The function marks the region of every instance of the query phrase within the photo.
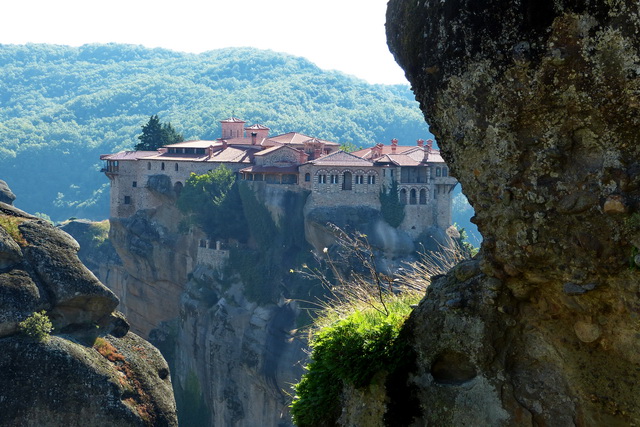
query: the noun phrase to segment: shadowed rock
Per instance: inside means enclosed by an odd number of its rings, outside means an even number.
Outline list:
[[[635,260],[640,244],[640,148],[639,9],[636,1],[557,1],[390,0],[387,15],[387,36],[392,51],[405,72],[454,176],[458,178],[476,213],[474,220],[485,239],[477,261],[482,273],[464,282],[450,274],[434,283],[406,326],[416,352],[416,367],[405,379],[408,387],[391,397],[390,412],[417,398],[421,405],[414,419],[436,425],[628,425],[640,422],[640,398],[635,385],[640,381],[640,326],[636,323],[640,277]],[[456,357],[442,358],[441,354],[465,355],[463,374],[476,372],[472,379],[442,386],[436,378],[458,377]]]
[[[11,205],[15,199],[16,197],[13,192],[12,192],[4,180],[0,180],[0,202],[5,203]]]
[[[41,426],[177,426],[175,404],[166,362],[155,347],[129,331],[129,325],[121,314],[114,311],[118,303],[117,297],[98,280],[77,258],[78,244],[73,238],[45,221],[27,214],[8,204],[0,202],[0,403],[0,425]],[[53,335],[41,342],[22,331],[19,323],[43,309],[54,325]]]

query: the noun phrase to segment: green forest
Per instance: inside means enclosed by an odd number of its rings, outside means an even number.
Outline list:
[[[108,217],[108,181],[101,171],[100,154],[132,149],[138,143],[141,127],[156,113],[162,122],[169,122],[186,139],[216,139],[220,133],[219,121],[233,116],[269,126],[272,134],[295,131],[345,144],[365,146],[395,138],[406,144],[432,137],[409,87],[402,85],[374,85],[340,72],[322,70],[306,59],[276,52],[249,48],[230,48],[195,54],[117,44],[97,44],[78,47],[37,44],[0,46],[0,179],[4,179],[17,195],[16,206],[27,211],[48,214],[55,222],[74,217],[101,219]]]

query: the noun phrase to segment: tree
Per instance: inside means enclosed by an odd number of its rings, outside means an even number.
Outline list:
[[[177,133],[170,123],[161,123],[157,115],[152,115],[147,123],[142,126],[142,134],[137,137],[141,142],[135,146],[135,150],[144,150],[153,151],[163,146],[184,141],[182,134]]]
[[[397,181],[394,180],[387,192],[384,187],[380,192],[381,212],[383,217],[386,222],[393,227],[396,228],[401,224],[405,217],[404,204],[399,200],[398,193],[398,188]]]
[[[243,240],[247,237],[248,228],[242,207],[242,202],[239,195],[234,173],[223,164],[214,170],[202,175],[192,173],[185,183],[177,202],[178,208],[184,213],[190,215],[190,221],[199,226],[211,237],[227,238],[232,237]]]

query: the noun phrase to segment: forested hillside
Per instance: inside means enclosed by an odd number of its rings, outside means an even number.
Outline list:
[[[219,120],[232,116],[269,126],[274,134],[296,131],[341,143],[366,145],[398,138],[402,144],[414,144],[416,139],[432,137],[408,86],[373,85],[339,72],[322,70],[305,59],[284,54],[247,48],[234,48],[211,51],[197,55],[128,45],[109,44],[74,47],[50,45],[0,45],[0,177],[8,182],[19,197],[16,201],[17,206],[28,211],[49,214],[53,220],[62,220],[72,216],[99,219],[108,217],[108,180],[100,172],[99,155],[131,148],[138,142],[136,137],[151,115],[158,114],[162,122],[169,122],[187,139],[214,139],[220,135]]]

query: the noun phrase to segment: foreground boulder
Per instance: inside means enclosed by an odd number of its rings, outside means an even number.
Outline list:
[[[173,426],[177,425],[175,406],[167,364],[156,349],[138,336],[128,332],[129,326],[123,316],[114,311],[119,301],[77,258],[78,245],[73,238],[53,226],[6,203],[0,201],[0,403],[0,425],[46,426]],[[47,336],[48,327],[20,326],[35,312],[45,312],[54,329],[51,336]]]
[[[390,0],[387,15],[387,36],[392,52],[405,71],[447,162],[476,211],[475,221],[485,240],[474,268],[454,271],[436,281],[407,325],[405,332],[415,351],[414,365],[391,380],[388,414],[407,417],[404,421],[442,425],[632,425],[640,423],[640,348],[638,315],[640,280],[640,130],[639,11],[637,1],[556,1]]]

